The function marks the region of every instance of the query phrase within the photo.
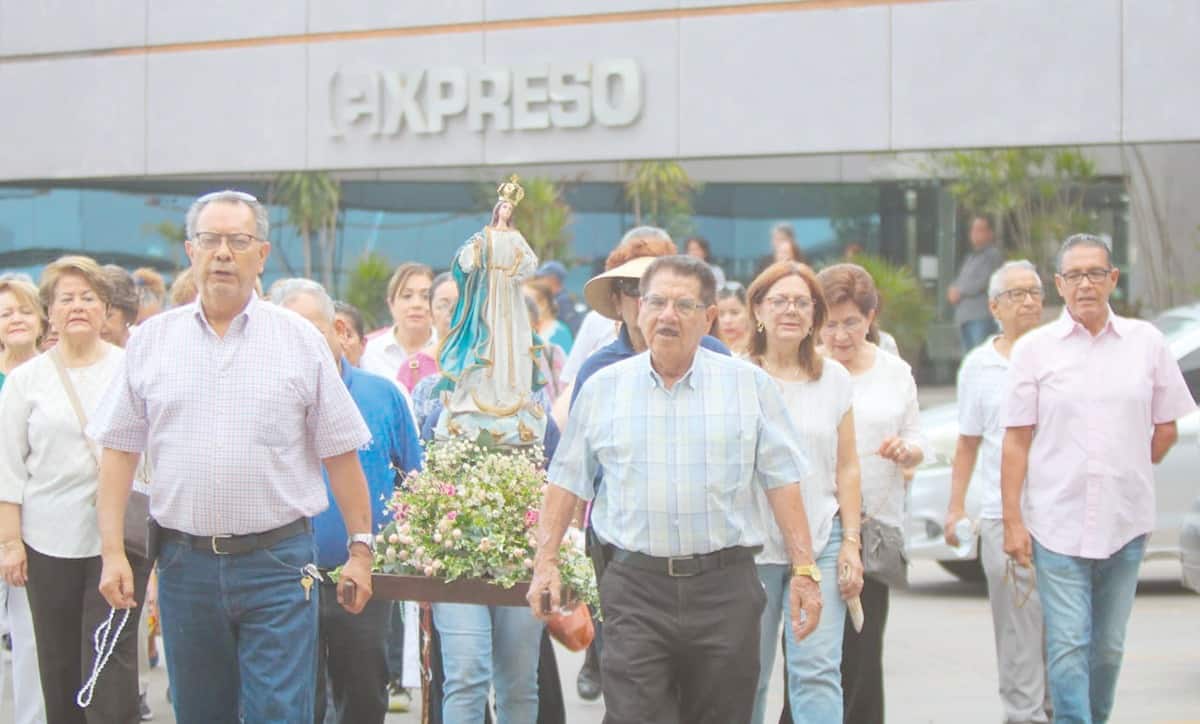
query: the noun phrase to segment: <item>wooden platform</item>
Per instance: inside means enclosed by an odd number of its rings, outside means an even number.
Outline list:
[[[519,582],[511,588],[506,589],[482,579],[460,579],[449,583],[437,577],[384,574],[372,574],[373,598],[377,599],[428,602],[448,602],[487,605],[527,607],[528,581]]]

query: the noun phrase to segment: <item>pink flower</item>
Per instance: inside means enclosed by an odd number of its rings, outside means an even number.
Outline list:
[[[451,521],[455,521],[458,516],[458,511],[451,511],[446,514],[446,519]]]
[[[538,523],[539,517],[539,511],[530,509],[532,510],[527,510],[525,517],[525,522],[527,527],[533,527]]]
[[[406,519],[409,512],[411,508],[409,504],[405,503],[400,506],[400,507],[396,512],[394,518],[397,521],[402,521]]]
[[[456,487],[452,484],[446,484],[442,486],[442,492],[444,495],[452,497],[456,495],[457,492]]]

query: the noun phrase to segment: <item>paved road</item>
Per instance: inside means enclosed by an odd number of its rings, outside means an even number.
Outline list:
[[[921,561],[913,566],[911,588],[893,595],[885,657],[889,721],[898,724],[997,722],[1002,719],[995,689],[995,667],[989,614],[983,587],[959,583],[933,564]],[[1139,592],[1129,629],[1126,655],[1113,722],[1135,723],[1200,722],[1200,597],[1179,587],[1177,563],[1154,562],[1144,565]],[[602,702],[584,703],[575,696],[573,682],[582,656],[560,651],[560,665],[567,688],[568,720],[574,724],[598,724],[604,715]],[[174,722],[164,698],[165,674],[159,668],[151,673],[155,722]],[[394,714],[388,716],[388,724],[414,724],[420,720],[416,714]],[[12,721],[7,690],[0,704],[0,722]],[[781,705],[781,686],[777,683],[771,691],[774,711]],[[773,681],[779,682],[781,673],[777,671]]]

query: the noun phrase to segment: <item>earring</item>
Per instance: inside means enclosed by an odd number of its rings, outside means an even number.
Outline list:
[[[760,321],[757,326],[757,330],[760,334],[761,333],[765,332],[765,328],[764,324]]]

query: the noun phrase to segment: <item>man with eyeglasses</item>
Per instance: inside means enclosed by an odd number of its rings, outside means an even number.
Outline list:
[[[1006,430],[1002,447],[1001,481],[1005,552],[1021,567],[1034,565],[1045,630],[1048,683],[1056,722],[1106,722],[1112,711],[1127,627],[1148,534],[1154,528],[1155,492],[1152,465],[1161,461],[1177,438],[1176,420],[1196,408],[1181,372],[1161,333],[1148,322],[1116,316],[1108,304],[1119,277],[1107,240],[1087,233],[1067,237],[1059,252],[1055,284],[1067,307],[1056,321],[1026,334],[1013,348],[1001,420]]]
[[[1011,565],[1004,549],[1000,480],[1003,433],[1000,414],[1013,344],[1041,323],[1043,288],[1035,266],[1027,260],[1007,262],[990,277],[988,291],[991,312],[1002,330],[967,354],[958,372],[957,394],[959,434],[953,462],[951,497],[945,521],[945,539],[950,546],[960,545],[955,528],[965,517],[965,498],[970,483],[983,490],[978,524],[979,548],[991,606],[999,677],[999,691],[1007,723],[1042,723],[1050,721],[1045,682],[1042,613],[1032,569]]]
[[[97,508],[102,544],[101,592],[115,609],[134,607],[132,578],[123,543],[125,506],[140,454],[146,450],[155,471],[149,505],[158,539],[159,598],[175,716],[181,724],[232,724],[239,721],[313,722],[319,583],[311,519],[329,506],[322,466],[350,537],[337,598],[350,613],[360,613],[371,596],[372,516],[368,491],[357,450],[372,439],[321,334],[305,318],[258,299],[254,286],[270,252],[266,209],[251,195],[224,190],[198,198],[187,211],[185,246],[199,292],[198,301],[152,317],[130,338],[123,371],[102,402],[88,433],[103,447]]]
[[[964,355],[976,347],[996,331],[996,324],[989,310],[988,282],[991,276],[1004,262],[1003,254],[994,241],[994,234],[990,219],[977,215],[972,221],[969,233],[972,250],[965,259],[954,282],[947,290],[947,299],[954,308],[954,321],[958,325]]]
[[[799,483],[807,468],[794,425],[771,378],[758,367],[700,348],[700,341],[716,316],[714,278],[706,263],[688,256],[665,256],[650,264],[641,280],[638,326],[649,350],[597,372],[581,389],[553,464],[537,530],[538,549],[528,598],[536,616],[545,616],[540,605],[544,591],[557,609],[560,577],[555,553],[578,504],[596,498],[591,521],[609,563],[600,582],[600,597],[606,620],[602,665],[606,723],[615,724],[652,721],[712,724],[750,720],[759,675],[759,629],[766,598],[753,561],[765,538],[756,521],[753,485],[763,485],[793,564],[790,597],[794,636],[800,640],[817,626],[822,603]],[[593,480],[603,467],[603,482],[597,493]]]
[[[589,280],[584,289],[585,299],[596,313],[617,323],[617,338],[590,355],[579,369],[573,384],[570,403],[574,403],[585,382],[601,369],[645,351],[648,347],[637,323],[642,275],[656,258],[677,253],[677,247],[666,231],[657,227],[642,226],[629,230],[606,260],[606,271]],[[602,622],[596,621],[596,637],[587,650],[584,663],[577,677],[577,691],[582,699],[590,701],[599,698],[601,691],[600,659],[603,645]],[[602,576],[604,569],[593,530],[588,526],[587,539],[598,577]],[[702,347],[727,356],[731,352],[715,337],[706,335],[699,341]],[[602,474],[597,477],[596,488],[601,484]]]

